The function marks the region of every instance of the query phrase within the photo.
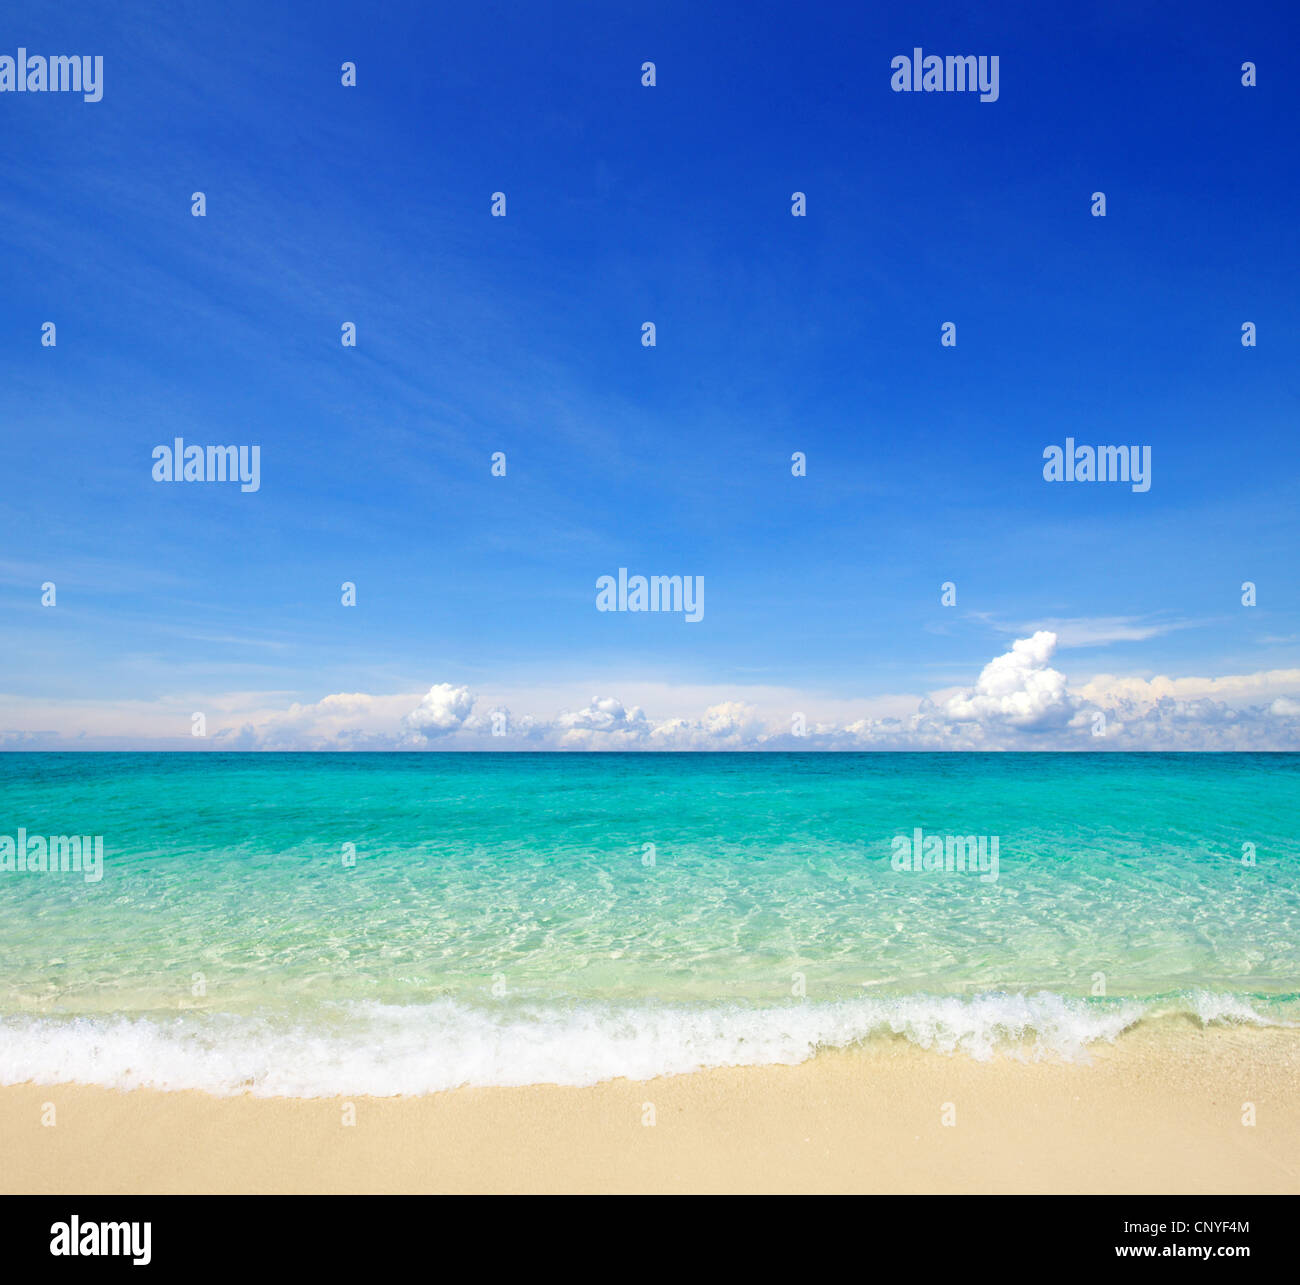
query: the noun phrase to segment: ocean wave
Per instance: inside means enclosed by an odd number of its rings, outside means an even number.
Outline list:
[[[200,1090],[217,1095],[316,1097],[419,1095],[465,1086],[586,1085],[617,1078],[639,1080],[715,1067],[798,1064],[824,1049],[843,1049],[894,1036],[926,1049],[985,1060],[1002,1051],[1020,1057],[1086,1060],[1088,1046],[1111,1041],[1141,1021],[1181,1014],[1203,1024],[1297,1025],[1260,1009],[1266,1005],[1234,995],[1197,991],[1156,1000],[1079,998],[1050,994],[991,993],[969,997],[881,997],[769,1007],[593,1004],[488,1008],[448,999],[408,1007],[367,1002],[323,1005],[312,1017],[195,1012],[178,1015],[66,1017],[23,1015],[0,1016],[0,1084],[77,1082],[121,1089]]]

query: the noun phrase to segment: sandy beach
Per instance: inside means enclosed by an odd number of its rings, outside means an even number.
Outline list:
[[[1300,1192],[1300,1031],[1196,1027],[1189,1021],[1174,1031],[1137,1030],[1095,1051],[1091,1065],[997,1059],[989,1062],[925,1052],[899,1041],[858,1052],[827,1053],[799,1066],[719,1069],[643,1082],[612,1081],[589,1087],[464,1088],[421,1098],[354,1098],[355,1125],[344,1099],[217,1098],[194,1092],[117,1091],[76,1085],[7,1087],[0,1091],[4,1191],[50,1193],[351,1192],[1040,1192],[1229,1193]],[[54,1103],[56,1124],[41,1124],[45,1103]],[[1243,1125],[1244,1103],[1254,1103],[1256,1124]]]

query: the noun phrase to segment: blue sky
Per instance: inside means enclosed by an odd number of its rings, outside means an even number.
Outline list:
[[[984,665],[1042,631],[1028,673],[1057,673],[1069,691],[1040,718],[998,704],[952,745],[1072,738],[1097,707],[1132,725],[1152,712],[1090,679],[1181,680],[1195,726],[1179,747],[1216,748],[1217,701],[1249,711],[1231,747],[1294,744],[1300,684],[1297,586],[1297,49],[1286,7],[1103,4],[1044,19],[1040,6],[686,5],[387,5],[382,15],[328,2],[288,15],[268,6],[31,5],[9,11],[0,53],[102,54],[103,101],[66,94],[0,94],[3,544],[0,548],[0,732],[11,744],[192,745],[190,711],[210,711],[205,745],[468,744],[491,707],[541,744],[636,746],[665,719],[681,721],[686,743],[709,743],[707,709],[725,707],[723,743],[770,743],[800,710],[836,744],[866,718],[863,743],[908,743],[907,713],[932,694],[973,688]],[[151,450],[173,440],[260,444],[262,489],[153,481]],[[1066,440],[1151,446],[1152,487],[1045,483],[1041,451]],[[890,60],[919,46],[927,53],[999,55],[1000,97],[891,92]],[[595,580],[618,571],[704,576],[706,617],[596,612]],[[323,720],[300,713],[341,692],[367,699]],[[432,720],[400,714],[433,687]],[[491,452],[507,452],[507,477],[489,475]],[[791,477],[791,452],[807,452],[808,476]],[[341,582],[356,582],[357,607],[340,606]],[[357,324],[357,348],[340,345],[342,322]]]

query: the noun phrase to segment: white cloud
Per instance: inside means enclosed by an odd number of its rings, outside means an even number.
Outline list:
[[[316,701],[283,703],[289,694],[236,692],[202,697],[181,693],[157,702],[21,705],[15,697],[0,695],[0,743],[18,748],[301,749],[577,749],[582,750],[925,749],[1300,749],[1300,668],[1206,678],[1098,675],[1078,686],[1051,665],[1060,641],[1052,631],[1038,630],[986,664],[972,685],[907,696],[896,694],[867,700],[755,685],[730,690],[629,681],[624,688],[645,703],[598,695],[577,709],[563,709],[557,687],[497,689],[484,703],[467,687],[441,681],[420,694],[334,693]],[[207,710],[207,738],[188,736],[193,710]],[[802,714],[807,735],[792,734],[792,716]]]
[[[1177,630],[1195,627],[1195,621],[1147,621],[1132,617],[1084,617],[1043,619],[1031,624],[1000,624],[985,615],[979,615],[1001,632],[1015,634],[1028,634],[1039,631],[1045,631],[1055,634],[1059,648],[1069,648],[1108,645],[1112,643],[1145,641]]]
[[[1216,698],[1231,705],[1258,703],[1300,691],[1300,669],[1264,671],[1248,675],[1233,675],[1217,678],[1189,676],[1175,679],[1163,675],[1151,678],[1121,677],[1105,674],[1096,676],[1078,690],[1085,700],[1104,706],[1128,705],[1140,710],[1154,707],[1167,699],[1184,702]]]
[[[309,750],[329,749],[348,750],[393,748],[396,742],[391,730],[395,710],[392,698],[382,698],[364,693],[339,693],[329,695],[314,703],[292,703],[286,710],[257,714],[243,721],[222,723],[219,710],[208,719],[207,739],[214,749]]]
[[[1058,728],[1067,723],[1077,707],[1077,700],[1068,692],[1065,676],[1047,665],[1057,646],[1057,636],[1049,631],[1040,630],[1028,638],[1015,641],[1012,650],[986,664],[972,692],[950,698],[942,708],[944,717],[953,722],[1003,725],[1029,731]]]
[[[563,712],[555,719],[554,728],[558,735],[559,744],[572,748],[632,748],[649,736],[653,726],[639,706],[625,708],[619,699],[607,697],[593,697],[588,706],[576,712]]]
[[[446,736],[460,729],[472,712],[475,698],[466,687],[442,683],[431,686],[417,707],[404,717],[403,726],[418,739],[431,739]]]
[[[656,725],[650,735],[656,747],[672,749],[743,749],[757,747],[769,738],[768,727],[754,706],[748,702],[732,700],[709,706],[700,719],[672,718]]]

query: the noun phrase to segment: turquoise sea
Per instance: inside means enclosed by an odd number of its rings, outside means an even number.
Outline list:
[[[1300,1023],[1300,754],[195,754],[0,754],[0,872],[0,1083],[64,1081],[291,1095],[424,1093],[461,1084],[582,1083],[722,1065],[799,1062],[820,1049],[902,1039],[956,1055],[1088,1058],[1088,1047],[1142,1023]],[[916,833],[997,839],[997,872],[897,869],[893,854]],[[16,867],[18,830],[30,836],[103,836],[103,875]]]

